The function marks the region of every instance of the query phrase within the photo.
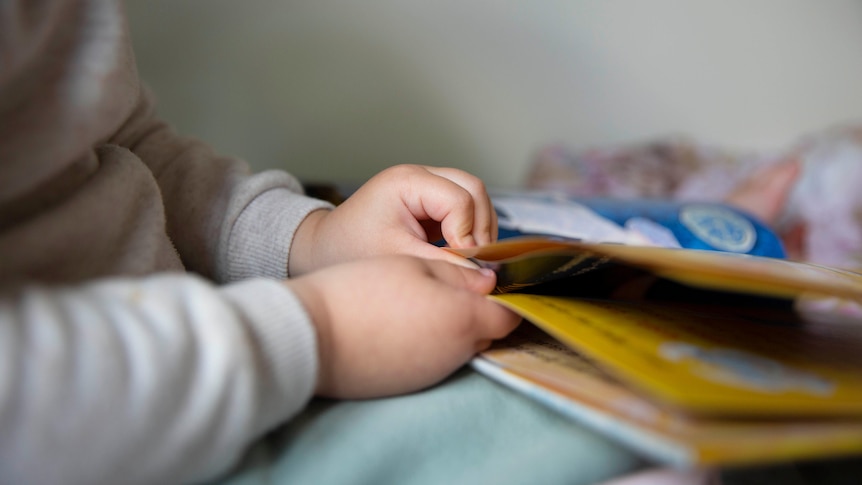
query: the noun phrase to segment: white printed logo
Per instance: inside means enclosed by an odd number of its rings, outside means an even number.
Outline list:
[[[692,204],[683,207],[680,213],[680,222],[696,236],[716,249],[726,251],[740,253],[747,253],[754,247],[756,240],[756,230],[752,223],[744,217],[728,209],[716,206]]]

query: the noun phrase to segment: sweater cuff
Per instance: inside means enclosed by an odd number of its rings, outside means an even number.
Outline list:
[[[287,267],[290,248],[297,229],[307,215],[316,210],[332,209],[333,205],[327,202],[298,194],[286,188],[274,188],[263,193],[249,203],[237,220],[229,238],[228,263],[224,277],[226,281],[234,281],[259,276],[282,279],[287,278]]]
[[[291,417],[303,409],[312,396],[316,387],[318,368],[317,337],[314,327],[300,300],[281,282],[264,279],[254,279],[222,287],[223,293],[250,325],[252,340],[259,352],[263,386],[261,390],[262,397],[257,423],[261,432],[267,430]]]

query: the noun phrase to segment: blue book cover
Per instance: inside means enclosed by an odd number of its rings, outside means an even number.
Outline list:
[[[498,217],[500,239],[525,235],[542,235],[581,240],[589,242],[611,242],[635,245],[647,245],[720,251],[777,258],[786,256],[781,240],[768,226],[748,213],[727,204],[712,202],[689,202],[654,199],[581,198],[541,193],[513,192],[492,194],[492,198]]]

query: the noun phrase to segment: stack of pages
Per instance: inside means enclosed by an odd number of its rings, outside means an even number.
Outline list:
[[[492,297],[520,314],[527,320],[515,333],[475,358],[471,364],[479,372],[659,461],[678,466],[747,464],[862,453],[862,274],[779,259],[715,251],[575,242],[546,237],[519,237],[484,247],[455,251],[498,273],[498,289]]]

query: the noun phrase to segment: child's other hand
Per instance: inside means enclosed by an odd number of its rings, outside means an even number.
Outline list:
[[[437,383],[465,363],[477,352],[487,348],[492,340],[504,337],[518,325],[520,317],[484,296],[496,285],[493,273],[467,268],[442,261],[435,261],[405,256],[388,256],[362,260],[330,267],[286,282],[303,302],[317,329],[319,356],[317,395],[341,398],[366,398],[411,392]]]
[[[433,259],[445,259],[464,266],[468,261],[431,244],[443,237],[451,247],[469,247],[495,242],[497,235],[497,217],[485,187],[480,179],[462,170],[411,165],[398,165],[382,171],[371,179],[332,212],[320,211],[310,214],[297,231],[290,256],[290,275],[297,275],[330,265],[370,256],[393,254],[404,254]]]

